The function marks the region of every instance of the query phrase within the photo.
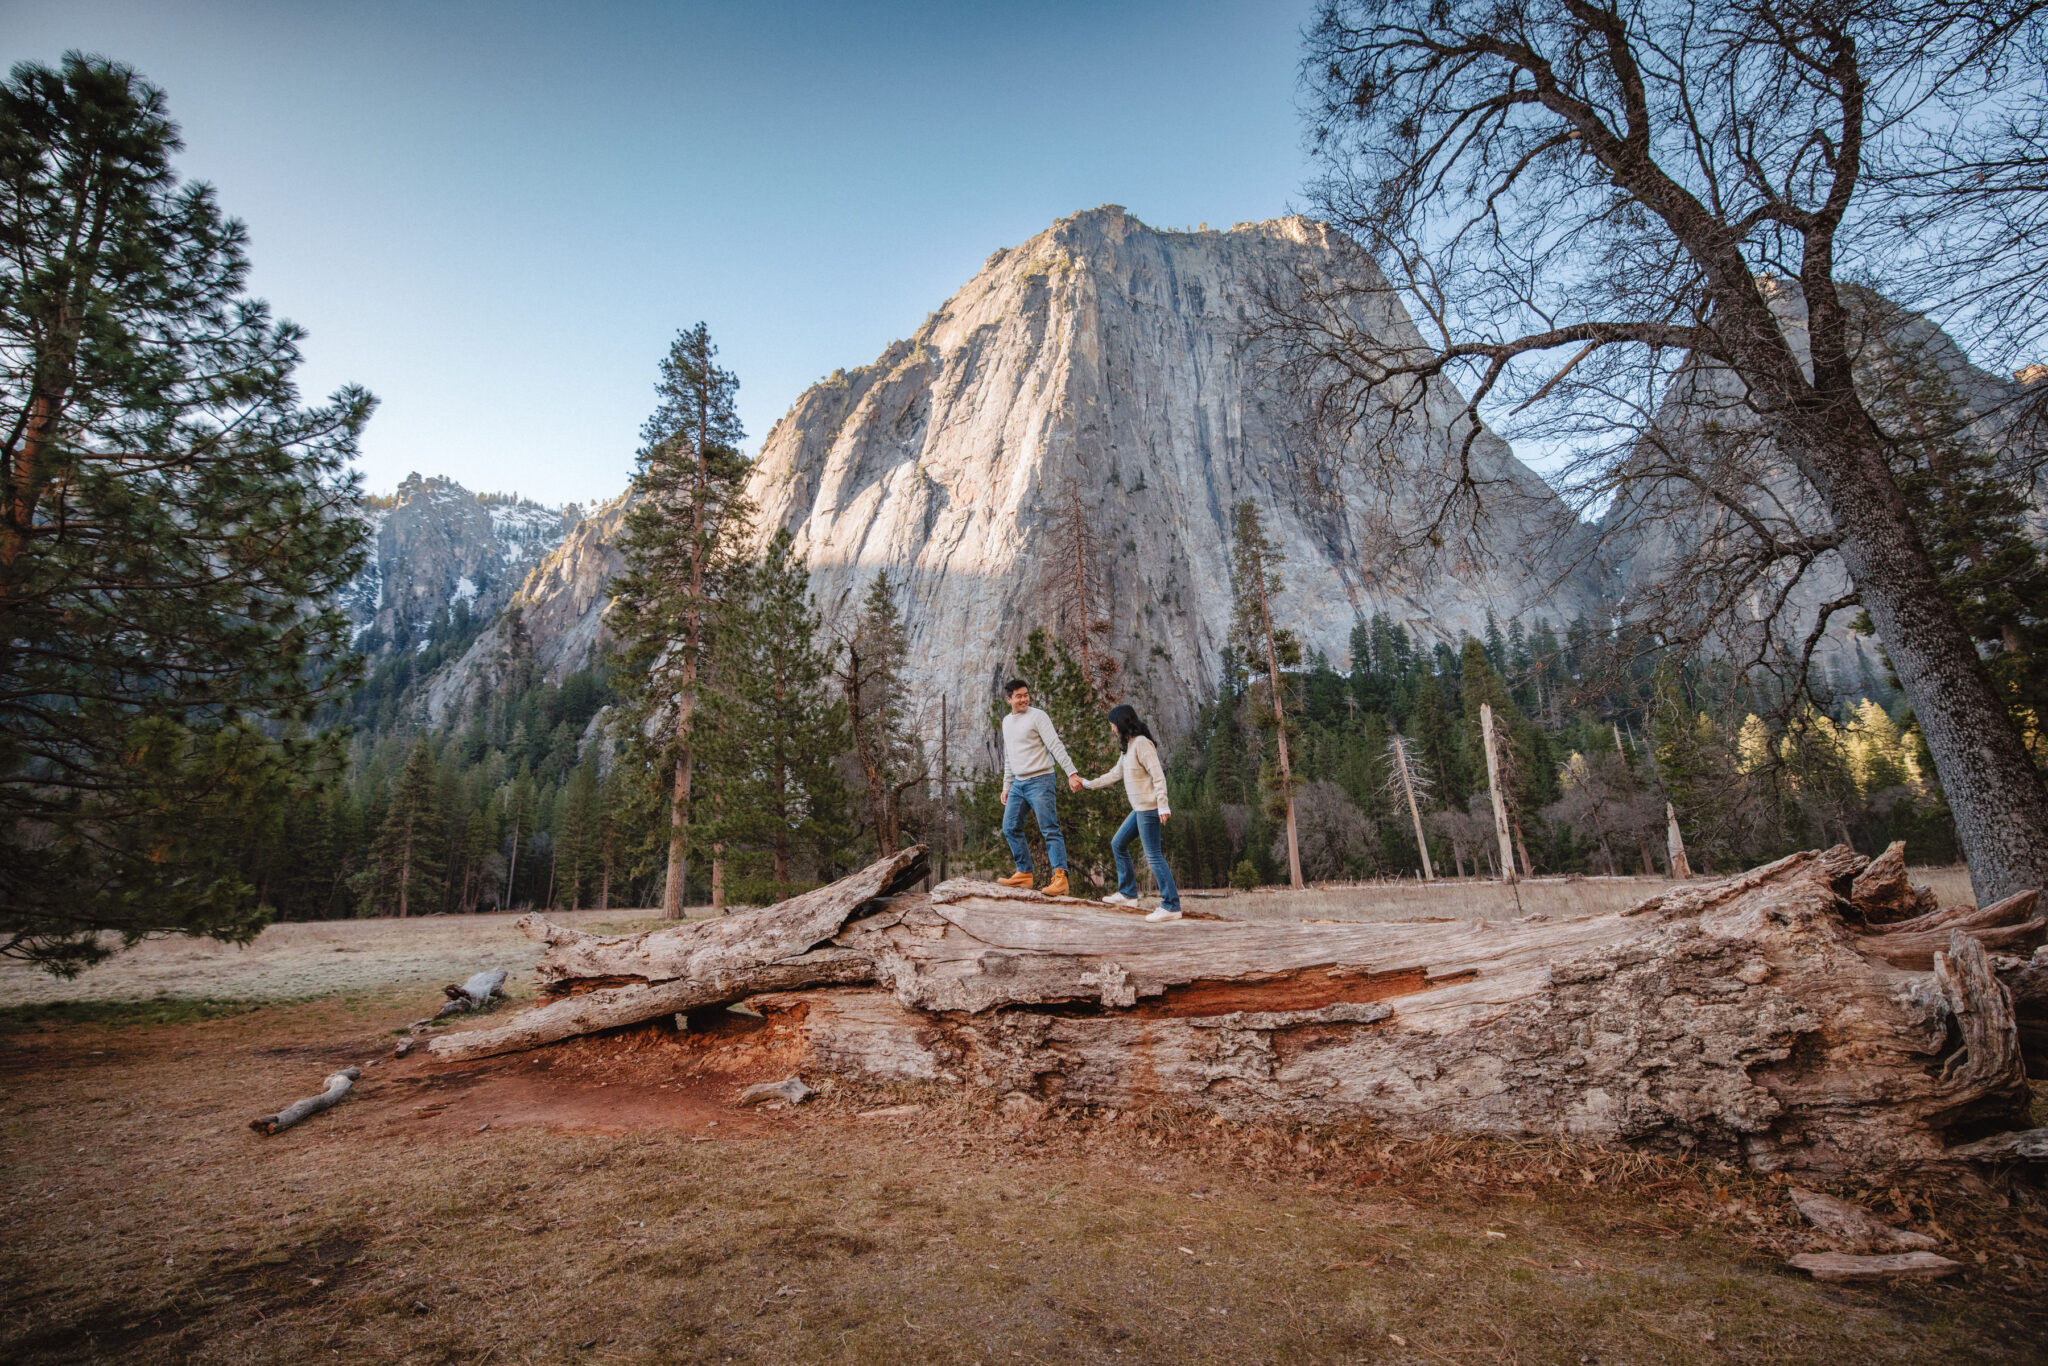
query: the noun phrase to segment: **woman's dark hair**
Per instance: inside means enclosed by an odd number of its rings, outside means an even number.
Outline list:
[[[1120,752],[1126,751],[1131,741],[1139,737],[1156,740],[1145,724],[1138,717],[1133,707],[1128,704],[1119,704],[1109,712],[1108,719],[1118,734]]]

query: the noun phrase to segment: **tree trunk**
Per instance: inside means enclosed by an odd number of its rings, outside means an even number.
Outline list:
[[[690,782],[689,759],[687,753],[677,761],[674,790],[670,807],[670,834],[667,857],[667,871],[662,904],[662,918],[670,921],[683,919],[685,893],[687,832],[685,810],[688,801]]]
[[[1684,880],[1692,876],[1674,806],[1667,800],[1667,841],[1670,872],[1673,879]]]
[[[1435,874],[1431,862],[1402,740],[1397,735],[1394,740],[1394,752],[1397,771],[1412,823],[1425,880],[1434,880]]]
[[[339,1103],[349,1092],[361,1074],[358,1068],[350,1066],[331,1074],[325,1079],[325,1089],[318,1095],[302,1099],[275,1114],[252,1120],[249,1126],[260,1134],[274,1135]]]
[[[1511,883],[1516,881],[1513,850],[1501,785],[1492,710],[1489,703],[1482,703],[1480,711],[1491,803],[1499,852],[1499,866],[1503,871],[1502,880]]]

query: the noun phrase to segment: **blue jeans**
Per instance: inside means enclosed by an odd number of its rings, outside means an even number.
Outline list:
[[[1156,811],[1133,810],[1112,838],[1112,851],[1118,876],[1118,893],[1129,898],[1136,898],[1138,889],[1134,865],[1128,847],[1134,838],[1140,840],[1161,894],[1161,909],[1180,910],[1177,886],[1162,852],[1162,826]]]
[[[1032,870],[1030,850],[1024,835],[1023,817],[1027,805],[1035,815],[1046,846],[1051,867],[1060,871],[1067,867],[1066,845],[1058,820],[1056,801],[1057,783],[1054,771],[1026,778],[1014,778],[1011,783],[1003,817],[1003,833],[1012,853],[1017,871],[1027,873]]]

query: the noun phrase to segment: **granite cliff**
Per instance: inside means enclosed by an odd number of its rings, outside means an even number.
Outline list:
[[[1019,246],[998,252],[915,333],[864,368],[836,373],[804,394],[764,440],[750,483],[766,533],[787,526],[812,567],[814,589],[828,620],[845,619],[881,570],[899,584],[919,692],[977,712],[1030,628],[1051,622],[1044,563],[1066,547],[1074,501],[1098,540],[1111,647],[1124,664],[1129,690],[1177,729],[1219,682],[1230,607],[1229,520],[1234,504],[1250,499],[1287,555],[1281,617],[1341,666],[1355,622],[1383,611],[1429,643],[1483,630],[1486,615],[1563,619],[1600,608],[1599,584],[1514,517],[1499,517],[1477,536],[1493,553],[1462,558],[1424,576],[1376,562],[1374,499],[1351,462],[1318,456],[1294,401],[1246,344],[1246,325],[1264,292],[1307,272],[1373,272],[1373,264],[1319,224],[1298,217],[1195,233],[1157,230],[1109,205],[1065,219]],[[1506,482],[1534,508],[1557,510],[1555,495],[1488,432],[1474,452],[1484,477]],[[1404,457],[1444,441],[1460,403],[1448,389],[1433,394],[1399,438]],[[1407,318],[1390,312],[1373,325],[1413,332]]]

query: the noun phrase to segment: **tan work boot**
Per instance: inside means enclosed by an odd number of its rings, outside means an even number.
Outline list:
[[[1063,897],[1069,895],[1069,884],[1065,869],[1054,869],[1048,882],[1042,890],[1045,895],[1053,897]]]
[[[999,885],[1030,890],[1033,884],[1033,875],[1027,871],[1020,871],[1009,876],[998,880]]]

